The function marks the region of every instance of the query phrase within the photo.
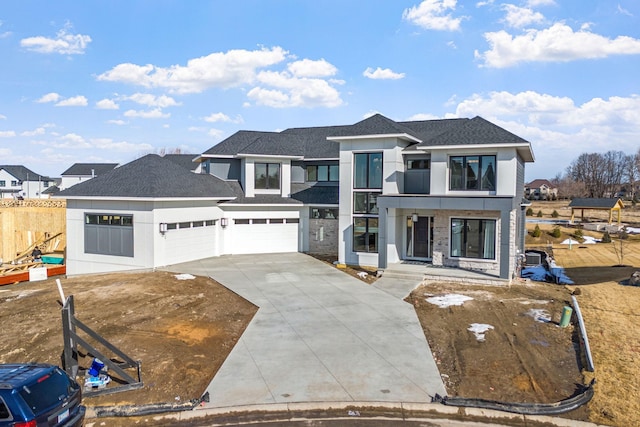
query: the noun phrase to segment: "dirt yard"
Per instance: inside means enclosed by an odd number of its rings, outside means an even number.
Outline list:
[[[142,389],[101,396],[86,398],[84,403],[89,406],[134,405],[162,403],[185,403],[201,397],[210,381],[233,347],[257,310],[255,306],[208,278],[199,277],[179,281],[174,274],[163,272],[139,274],[110,274],[61,280],[65,295],[74,295],[76,317],[135,360],[142,361]],[[0,341],[0,363],[23,362],[31,361],[60,365],[63,347],[60,297],[54,279],[41,282],[30,282],[0,287],[0,319],[4,332]],[[79,366],[89,367],[93,359],[83,353],[79,359]],[[105,348],[97,346],[101,352]]]

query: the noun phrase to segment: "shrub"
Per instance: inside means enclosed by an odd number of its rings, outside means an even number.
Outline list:
[[[581,239],[582,239],[584,235],[583,236],[583,231],[581,229],[577,229],[574,234],[575,237]]]
[[[541,236],[541,230],[539,226],[537,225],[536,225],[532,233],[532,237],[534,237],[536,238]]]
[[[543,215],[541,210],[538,211],[536,216],[539,218],[541,218]]]
[[[530,206],[526,211],[526,216],[533,216],[534,213],[532,208]]]
[[[611,237],[609,233],[605,231],[605,232],[602,237],[601,242],[604,243],[611,243]]]
[[[561,237],[562,234],[561,231],[559,227],[556,227],[552,230],[551,235],[552,237],[557,238]]]
[[[557,218],[559,217],[559,213],[555,210],[554,210],[551,215],[553,218]]]

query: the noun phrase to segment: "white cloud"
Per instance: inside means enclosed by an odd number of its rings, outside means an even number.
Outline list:
[[[549,28],[541,30],[529,30],[518,36],[513,36],[505,31],[485,33],[485,37],[491,48],[483,53],[475,52],[476,58],[481,59],[485,67],[503,68],[515,65],[522,62],[566,62],[574,60],[603,58],[613,55],[623,55],[640,54],[640,40],[626,36],[622,36],[612,39],[584,30],[574,32],[570,27],[563,23],[557,23]]]
[[[40,53],[56,53],[68,55],[75,54],[83,54],[88,44],[92,41],[90,36],[79,34],[69,34],[68,32],[72,27],[68,24],[56,34],[55,38],[50,38],[43,36],[38,36],[26,38],[20,41],[20,45],[28,50]]]
[[[0,131],[0,138],[5,138],[14,137],[16,136],[16,132],[14,131]]]
[[[124,117],[137,118],[154,119],[167,118],[171,117],[169,113],[163,113],[160,108],[155,108],[157,109],[144,111],[145,110],[129,110],[124,113]]]
[[[165,95],[157,96],[150,94],[136,93],[130,96],[124,97],[122,98],[126,100],[130,100],[139,104],[144,105],[151,107],[155,107],[164,108],[174,106],[178,106],[182,104],[177,102],[176,102],[174,98],[169,97]]]
[[[459,30],[462,19],[466,19],[466,17],[453,17],[449,11],[455,11],[457,0],[424,0],[418,5],[404,10],[403,15],[403,19],[408,21],[415,25],[425,29],[431,30],[452,31]]]
[[[525,4],[529,7],[548,6],[556,4],[555,0],[528,0]]]
[[[96,108],[106,110],[115,110],[119,109],[119,105],[113,100],[109,99],[102,99],[96,103]]]
[[[628,10],[623,8],[619,3],[617,6],[617,9],[620,14],[626,15],[630,17],[633,17],[633,14],[629,11]]]
[[[147,143],[141,143],[137,144],[124,141],[115,141],[110,138],[91,138],[90,141],[92,147],[99,149],[107,149],[111,151],[115,151],[131,153],[154,150],[153,146]]]
[[[364,76],[371,79],[390,79],[394,80],[401,79],[405,77],[405,73],[397,73],[388,68],[384,69],[377,67],[374,71],[372,67],[368,67],[363,73],[363,77]]]
[[[275,89],[271,89],[262,87],[255,87],[248,92],[247,96],[257,104],[276,108],[297,107],[336,107],[343,104],[343,102],[338,91],[325,80],[315,78],[297,78],[286,72],[263,71],[259,73],[257,77],[258,81]]]
[[[39,127],[31,131],[25,131],[21,133],[21,136],[32,137],[32,136],[41,135],[45,134],[45,128],[43,127]]]
[[[115,120],[108,120],[107,123],[110,124],[121,125],[125,125],[127,122],[123,120],[117,120],[113,119]]]
[[[502,9],[507,12],[504,21],[510,26],[516,28],[523,28],[532,24],[539,24],[544,22],[544,16],[540,13],[528,8],[519,7],[512,4],[503,4]]]
[[[223,113],[219,112],[220,113],[213,113],[203,118],[204,121],[212,123],[217,122],[230,122],[232,121],[230,117]]]
[[[70,133],[59,137],[51,143],[47,142],[47,144],[51,144],[55,148],[83,149],[92,147],[82,136],[74,133]]]
[[[217,139],[221,138],[224,134],[224,131],[218,129],[212,128],[210,129],[209,129],[207,133],[208,135]]]
[[[12,153],[11,149],[7,148],[0,148],[0,156],[3,156],[1,157],[6,158],[12,155]]]
[[[6,120],[7,118],[7,117],[1,114],[0,115],[0,120]]]
[[[41,103],[57,102],[61,97],[58,93],[52,92],[42,96],[42,97],[34,102]]]
[[[323,59],[317,60],[305,59],[293,62],[287,65],[288,70],[294,77],[327,77],[335,75],[337,73],[337,69],[335,66]]]
[[[87,106],[88,102],[87,98],[81,95],[62,100],[55,104],[55,106],[61,107],[76,106]]]
[[[442,119],[442,117],[439,117],[435,115],[427,113],[418,113],[413,115],[406,119],[408,121],[418,121],[431,120],[435,120]]]
[[[129,63],[124,63],[117,65],[110,70],[98,76],[97,80],[132,84],[150,88],[157,87],[167,89],[171,92],[180,93],[199,93],[214,87],[223,88],[237,87],[254,81],[258,69],[278,64],[284,60],[288,52],[278,46],[273,48],[250,51],[244,50],[231,50],[225,53],[213,53],[209,55],[189,60],[185,66],[175,65],[165,68],[149,64],[141,66]]]

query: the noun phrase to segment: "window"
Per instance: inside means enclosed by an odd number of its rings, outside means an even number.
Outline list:
[[[335,182],[339,181],[339,165],[310,165],[306,167],[307,173],[307,182]]]
[[[495,191],[496,177],[496,156],[491,155],[487,156],[454,156],[450,157],[450,190],[476,190]]]
[[[338,219],[338,208],[313,208],[313,206],[310,210],[310,219]]]
[[[179,224],[175,223],[168,223],[167,226],[167,230],[175,230],[177,229],[177,225]]]
[[[9,421],[13,419],[11,414],[8,409],[3,399],[0,396],[0,421]]]
[[[239,225],[248,225],[250,222],[250,220],[248,219],[234,219],[234,224]]]
[[[203,227],[204,225],[204,221],[193,221],[192,223],[192,227],[196,228],[197,227]]]
[[[354,153],[354,188],[359,189],[382,189],[382,153]]]
[[[284,223],[284,219],[269,219],[269,223],[272,224],[282,224]]]
[[[353,213],[360,214],[378,214],[377,202],[377,198],[380,193],[372,192],[354,192]]]
[[[430,169],[430,159],[411,159],[407,160],[407,170],[423,169]]]
[[[6,181],[4,180],[0,180],[0,187],[5,187],[6,185]]]
[[[19,186],[19,185],[18,181],[14,180],[11,181],[11,186],[15,187]]]
[[[367,252],[378,253],[378,218],[355,217],[353,224],[353,250],[356,252]]]
[[[255,189],[280,189],[280,163],[255,163]]]
[[[133,236],[133,215],[107,214],[85,214],[85,232],[84,237],[85,253],[91,253],[95,254],[134,257]]]
[[[465,219],[453,218],[451,221],[451,245],[450,252],[452,257],[460,257],[484,259],[495,259],[496,231],[496,221],[485,219]]]
[[[206,220],[205,222],[205,226],[212,226],[216,224],[216,220]]]
[[[252,222],[252,224],[267,224],[267,219],[253,219]]]
[[[286,224],[295,224],[299,223],[299,219],[297,218],[288,218],[284,221],[286,221]]]

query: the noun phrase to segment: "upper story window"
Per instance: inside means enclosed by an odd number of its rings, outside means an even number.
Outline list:
[[[495,191],[496,185],[496,155],[477,155],[475,156],[450,156],[450,190],[474,190]]]
[[[280,189],[280,163],[255,163],[255,189]]]
[[[430,169],[430,159],[411,159],[407,160],[407,170],[421,170]]]
[[[4,180],[0,180],[0,187],[2,187],[6,186],[6,181]]]
[[[354,189],[382,189],[382,171],[383,167],[382,162],[382,153],[354,153]]]
[[[339,165],[310,165],[306,167],[307,175],[307,182],[335,182],[339,181]]]
[[[18,186],[19,186],[19,184],[17,180],[12,180],[11,182],[11,186],[15,187]]]

